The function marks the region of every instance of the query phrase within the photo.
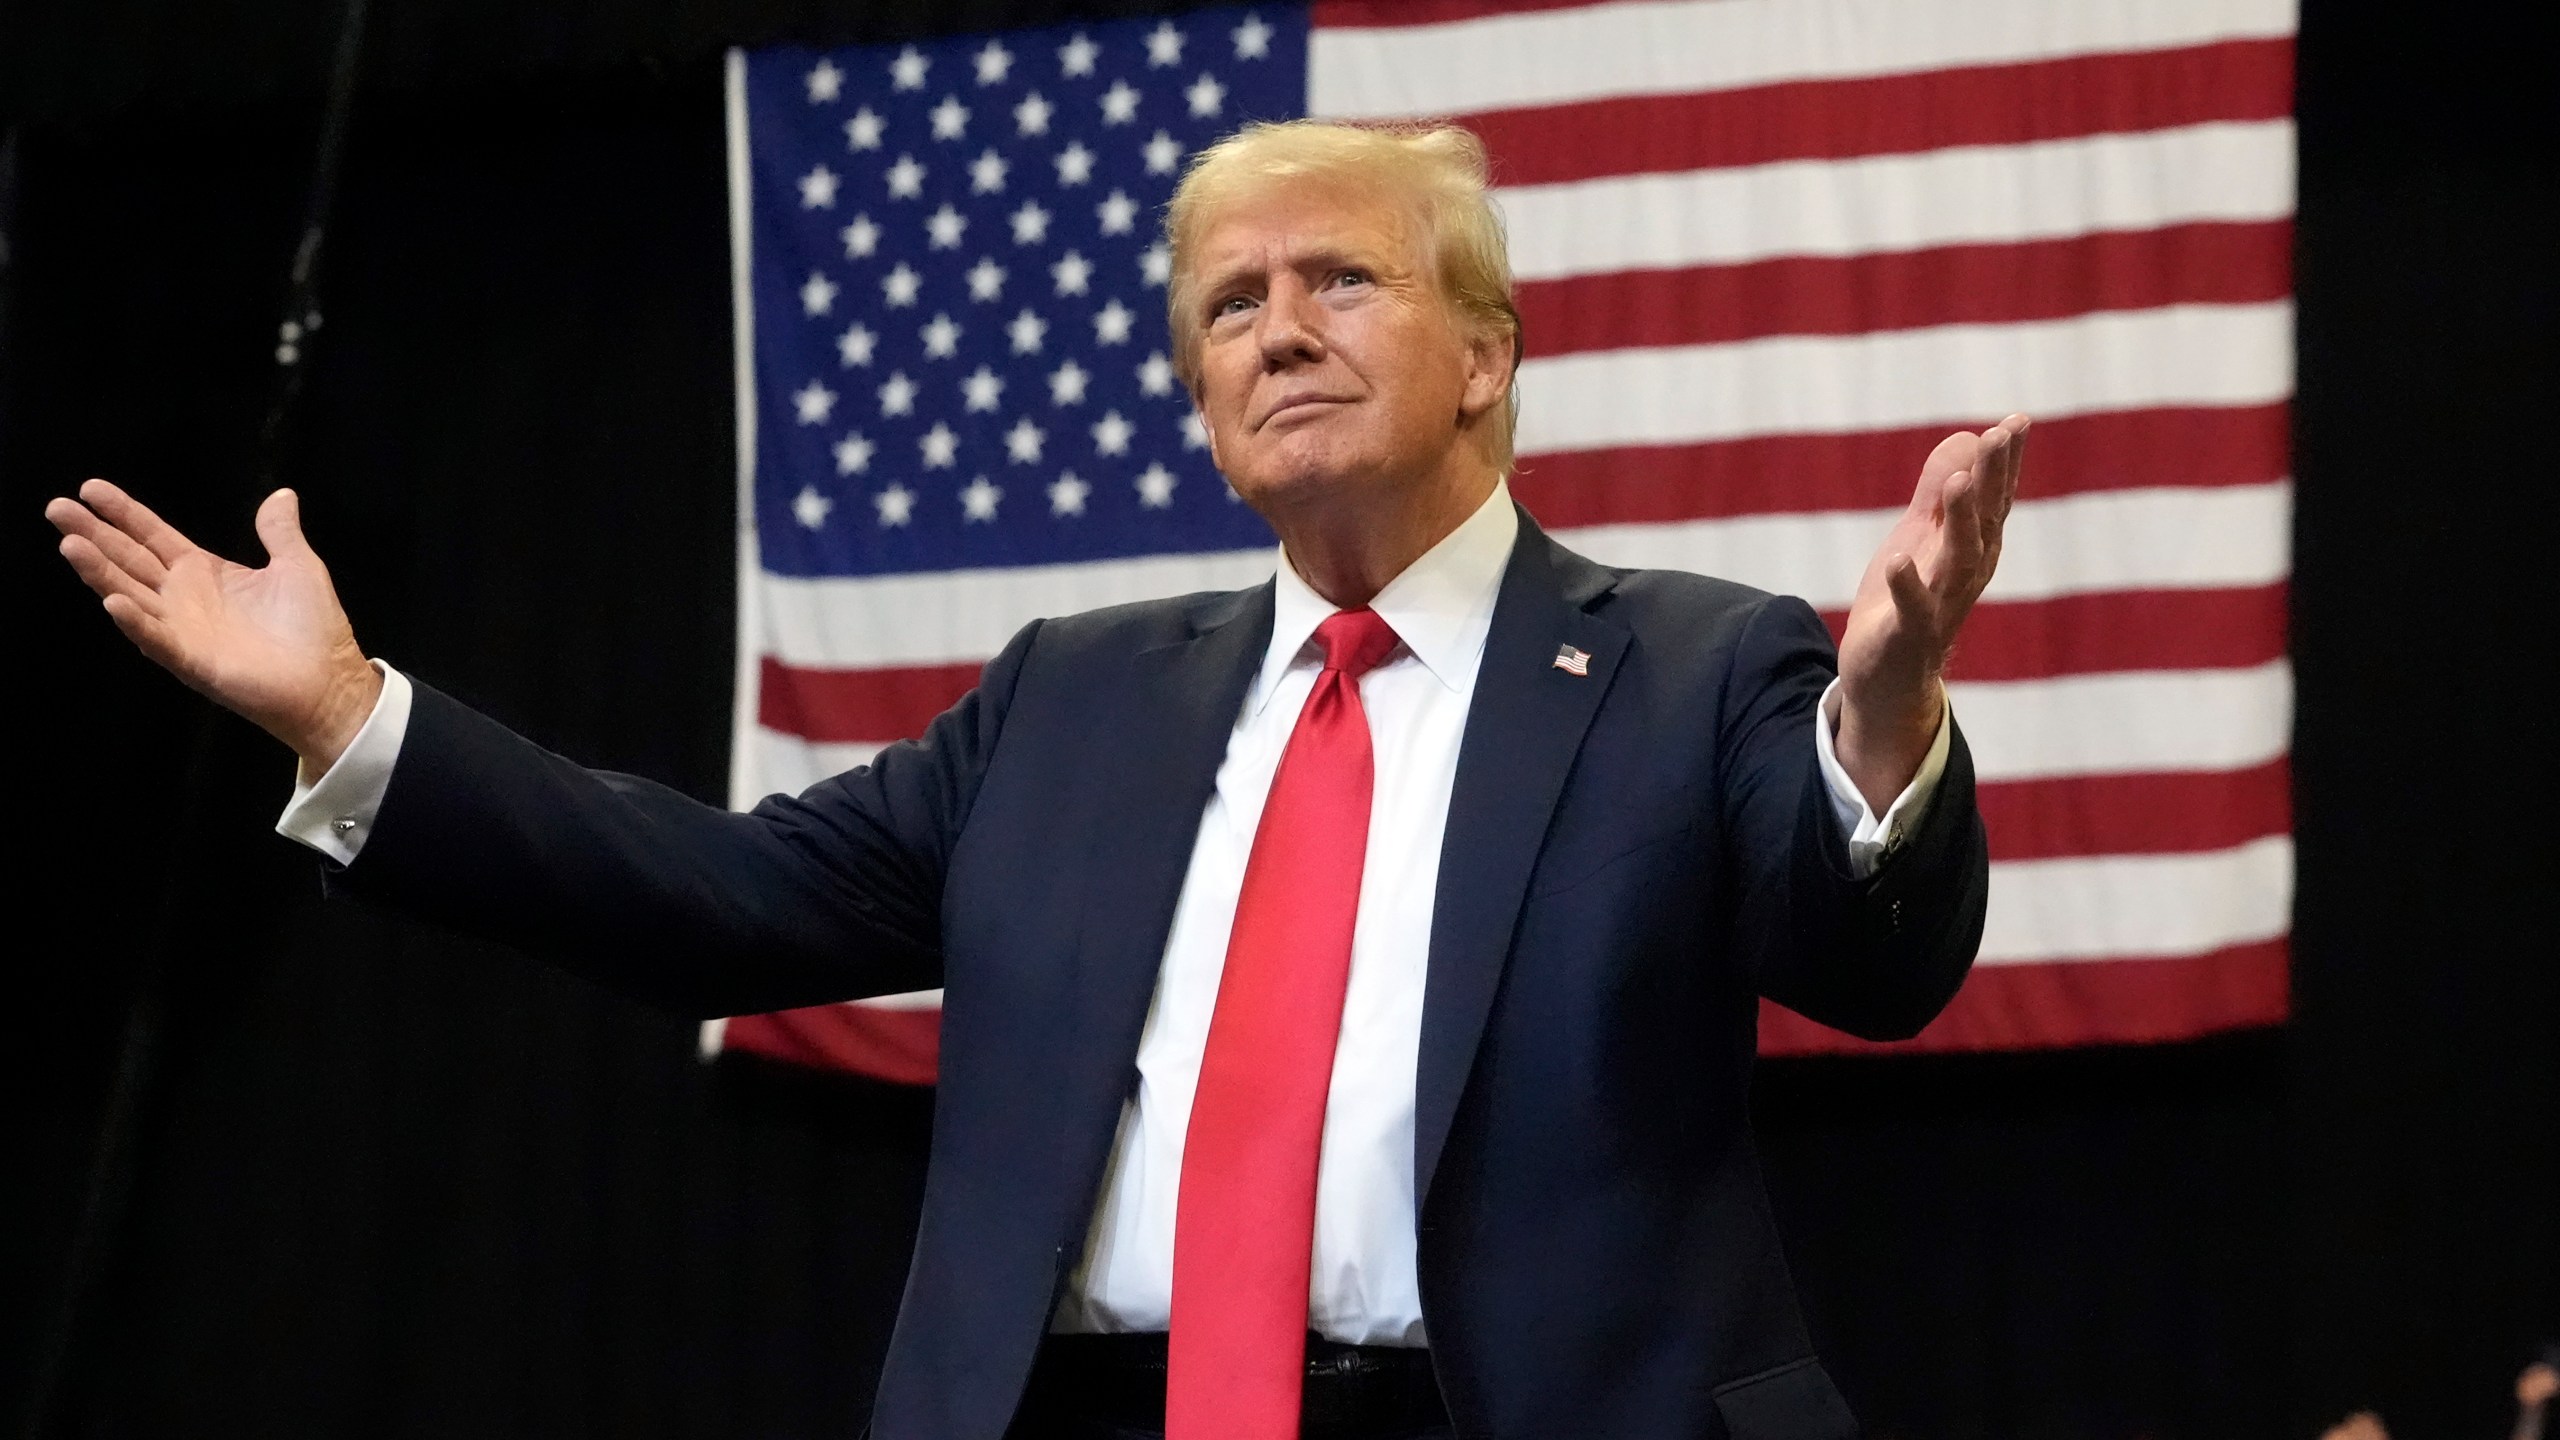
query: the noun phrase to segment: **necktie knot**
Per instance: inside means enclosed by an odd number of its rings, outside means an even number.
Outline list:
[[[1342,671],[1355,681],[1384,660],[1397,644],[1399,638],[1383,619],[1366,607],[1334,614],[1319,624],[1314,635],[1324,651],[1324,669]]]

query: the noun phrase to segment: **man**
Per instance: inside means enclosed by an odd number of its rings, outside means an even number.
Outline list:
[[[943,985],[943,1075],[921,1231],[873,1422],[879,1436],[1833,1436],[1855,1428],[1809,1349],[1778,1250],[1745,1120],[1757,995],[1871,1037],[1912,1034],[1953,994],[1979,941],[1987,867],[1968,760],[1937,677],[1995,562],[2027,420],[1943,441],[1861,584],[1839,657],[1805,605],[1697,576],[1603,569],[1550,542],[1507,496],[1518,326],[1480,146],[1459,129],[1392,132],[1303,123],[1253,128],[1199,156],[1168,213],[1173,344],[1223,473],[1283,540],[1272,583],[1033,623],[924,736],[807,792],[739,816],[557,758],[362,655],[285,491],[260,507],[265,570],[215,560],[103,481],[49,507],[69,560],[144,652],[297,750],[304,780],[280,828],[331,856],[347,889],[545,952],[620,989],[716,1015]]]

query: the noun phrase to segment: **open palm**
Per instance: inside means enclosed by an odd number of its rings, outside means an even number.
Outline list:
[[[278,490],[259,507],[255,526],[269,556],[266,566],[254,569],[206,551],[119,488],[100,479],[83,485],[79,500],[57,499],[47,506],[46,516],[62,532],[61,553],[102,601],[113,622],[147,655],[188,684],[325,765],[345,744],[370,710],[378,680],[359,649],[324,565],[302,534],[294,493]]]

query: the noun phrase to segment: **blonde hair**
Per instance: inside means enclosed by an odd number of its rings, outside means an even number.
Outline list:
[[[1426,124],[1365,125],[1301,120],[1249,125],[1195,155],[1166,210],[1165,231],[1171,259],[1168,309],[1176,372],[1196,395],[1201,363],[1193,252],[1217,214],[1228,205],[1265,185],[1299,178],[1330,182],[1409,202],[1422,229],[1441,293],[1466,328],[1508,341],[1515,378],[1521,352],[1521,332],[1502,222],[1490,199],[1488,158],[1479,137],[1459,126]],[[1483,436],[1498,469],[1510,470],[1518,407],[1516,387],[1506,391],[1502,414]]]

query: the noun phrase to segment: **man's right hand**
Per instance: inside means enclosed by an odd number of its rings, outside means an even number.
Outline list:
[[[110,618],[143,652],[193,688],[265,729],[300,755],[307,776],[316,778],[334,763],[371,714],[383,681],[359,649],[325,567],[301,532],[296,494],[278,489],[260,505],[255,524],[269,563],[253,570],[202,549],[112,483],[94,479],[81,486],[78,500],[58,497],[46,506],[46,516],[64,535],[59,551],[102,601]]]

